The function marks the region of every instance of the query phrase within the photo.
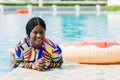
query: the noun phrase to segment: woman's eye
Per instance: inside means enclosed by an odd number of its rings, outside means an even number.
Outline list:
[[[44,32],[40,32],[40,34],[44,34]]]
[[[32,32],[35,34],[37,34],[37,32]]]
[[[44,34],[44,32],[32,32],[35,34]]]

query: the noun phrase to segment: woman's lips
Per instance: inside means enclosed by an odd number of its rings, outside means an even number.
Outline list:
[[[35,39],[35,41],[40,42],[43,40],[41,39]]]

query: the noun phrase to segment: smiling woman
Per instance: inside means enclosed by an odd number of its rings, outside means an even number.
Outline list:
[[[26,26],[26,32],[28,37],[21,40],[16,46],[16,48],[11,51],[12,68],[13,67],[19,67],[33,69],[37,70],[42,71],[46,69],[60,67],[62,64],[63,63],[61,49],[58,45],[54,43],[50,40],[45,37],[46,26],[45,22],[40,18],[38,17],[34,17],[32,18],[31,18],[28,22]]]

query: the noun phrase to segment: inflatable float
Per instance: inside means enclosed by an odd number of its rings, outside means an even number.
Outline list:
[[[67,61],[80,63],[89,64],[111,64],[120,63],[120,42],[118,41],[86,41],[82,42],[70,42],[62,44],[61,46],[63,54],[63,57],[64,61]]]
[[[28,14],[29,13],[28,9],[19,9],[15,11],[17,12],[15,13],[20,14]]]

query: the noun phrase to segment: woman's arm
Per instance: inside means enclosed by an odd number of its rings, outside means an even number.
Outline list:
[[[52,68],[61,67],[62,63],[63,63],[62,52],[61,48],[57,45],[56,48],[55,47],[51,54],[51,60],[49,65],[48,68]]]
[[[13,69],[16,62],[15,57],[15,50],[13,49],[11,49],[10,52],[11,64],[11,66]]]

